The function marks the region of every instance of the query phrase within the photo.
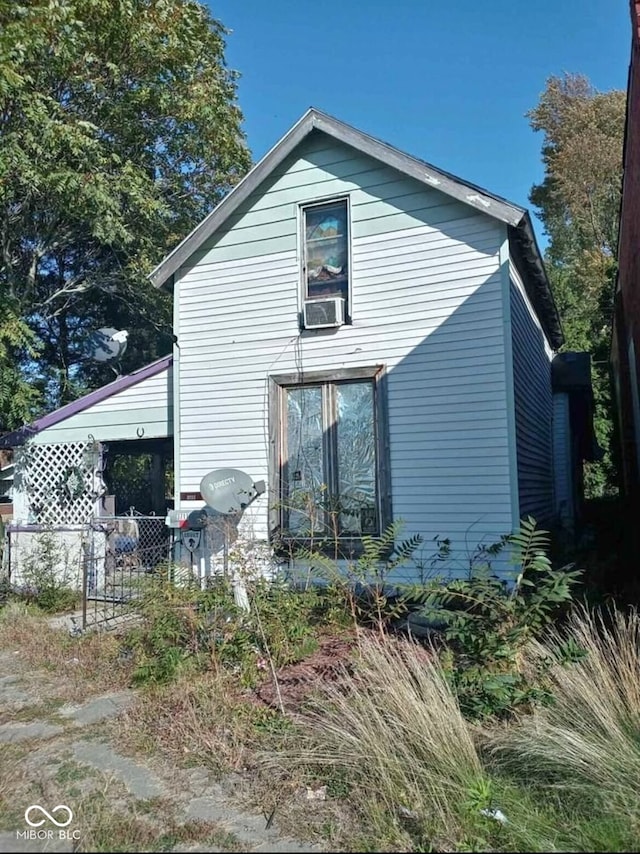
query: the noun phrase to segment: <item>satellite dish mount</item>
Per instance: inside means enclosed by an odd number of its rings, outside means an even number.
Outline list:
[[[264,493],[266,488],[264,481],[254,482],[250,475],[238,469],[226,468],[211,471],[201,479],[200,491],[206,505],[201,512],[207,516],[219,515],[231,519],[239,520],[245,509],[260,495]],[[223,564],[225,576],[228,570],[229,536],[229,524],[223,524]]]

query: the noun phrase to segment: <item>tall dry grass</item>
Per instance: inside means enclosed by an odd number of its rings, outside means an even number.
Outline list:
[[[542,656],[558,661],[560,649],[569,641],[586,652],[582,660],[570,665],[552,664],[548,676],[554,703],[489,734],[488,743],[494,762],[518,778],[535,781],[536,785],[564,789],[606,804],[610,812],[621,811],[640,820],[640,617],[636,609],[625,612],[614,608],[601,611],[591,611],[583,607],[575,609],[565,626],[552,632],[544,643],[533,646],[529,654],[538,659]]]
[[[362,639],[354,675],[346,675],[339,683],[325,688],[315,701],[305,720],[311,732],[312,745],[295,757],[306,764],[338,767],[346,773],[351,787],[350,797],[356,799],[372,825],[380,818],[420,826],[434,839],[445,833],[452,838],[470,793],[482,787],[483,770],[472,736],[436,658],[413,644]]]
[[[593,613],[578,609],[562,631],[558,630],[529,651],[533,659],[558,660],[559,649],[570,640],[587,654],[578,662],[567,666],[549,665],[549,685],[556,703],[514,721],[482,730],[466,722],[436,658],[414,645],[396,642],[363,640],[354,673],[320,692],[305,720],[308,746],[293,755],[298,764],[317,768],[320,777],[330,781],[332,769],[348,786],[348,800],[357,806],[361,833],[368,833],[368,850],[601,851],[640,850],[640,620],[636,612]],[[508,817],[505,824],[486,815],[487,808],[497,808]]]

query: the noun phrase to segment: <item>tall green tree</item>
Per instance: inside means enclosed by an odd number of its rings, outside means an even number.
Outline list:
[[[596,435],[605,453],[602,462],[587,464],[585,485],[588,496],[598,496],[615,491],[612,406],[608,367],[620,202],[626,95],[623,91],[597,92],[584,75],[566,74],[549,79],[536,107],[528,113],[532,128],[543,133],[542,157],[545,169],[544,181],[532,188],[530,200],[538,210],[549,239],[545,261],[565,332],[565,350],[588,350],[592,355]]]
[[[225,30],[204,5],[192,0],[0,0],[0,381],[0,427],[11,427],[32,413],[37,398],[47,408],[66,402],[91,385],[114,377],[109,368],[99,368],[87,359],[84,344],[90,331],[107,324],[130,330],[130,339],[121,369],[128,370],[170,350],[170,300],[147,284],[146,275],[241,178],[250,165],[236,95],[236,74],[225,66]]]

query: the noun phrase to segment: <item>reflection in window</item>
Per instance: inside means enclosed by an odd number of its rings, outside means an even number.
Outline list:
[[[323,529],[322,514],[320,510],[323,496],[324,470],[322,404],[322,391],[320,387],[301,387],[287,390],[287,470],[285,502],[288,508],[289,521],[288,526],[292,533],[312,533]]]
[[[305,297],[309,299],[332,296],[348,297],[348,269],[349,265],[348,248],[348,206],[346,200],[328,204],[311,206],[303,209],[305,246],[304,251],[305,279]]]
[[[376,483],[375,438],[373,411],[373,387],[371,383],[344,383],[336,386],[337,428],[336,447],[341,530],[346,533],[357,535],[372,532],[376,527]]]
[[[376,453],[375,394],[373,381],[327,382],[314,386],[288,387],[284,389],[286,400],[286,418],[283,466],[283,527],[289,534],[308,537],[320,533],[350,537],[379,533],[379,495]]]

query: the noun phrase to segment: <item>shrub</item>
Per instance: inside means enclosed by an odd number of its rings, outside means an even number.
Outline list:
[[[435,553],[430,559],[416,559],[414,554],[423,541],[419,535],[398,541],[403,522],[395,522],[378,538],[367,536],[362,537],[362,553],[355,558],[339,560],[308,548],[298,549],[296,556],[308,570],[309,579],[322,579],[343,602],[354,623],[376,628],[381,638],[409,612],[418,612],[426,623],[440,631],[447,644],[442,652],[442,661],[449,679],[456,691],[464,714],[473,719],[494,715],[504,716],[549,700],[542,661],[536,671],[521,668],[522,651],[530,639],[540,633],[570,600],[580,574],[568,566],[554,570],[547,555],[548,541],[546,532],[537,530],[535,521],[530,518],[522,520],[520,530],[491,546],[478,545],[470,559],[468,577],[456,580],[434,579],[425,584],[424,573],[445,565],[451,557],[451,540],[434,537]],[[511,580],[498,578],[493,571],[493,563],[498,556],[506,563],[505,551],[517,570]],[[396,578],[397,569],[412,563],[424,583],[417,586],[403,583]]]
[[[422,615],[442,626],[447,645],[442,658],[449,679],[456,692],[464,714],[473,719],[494,715],[502,716],[550,699],[544,680],[544,662],[525,671],[521,665],[523,651],[530,640],[541,632],[571,599],[574,586],[578,583],[579,573],[568,568],[553,569],[546,553],[548,542],[546,532],[537,530],[534,519],[522,520],[520,530],[491,548],[476,550],[482,559],[472,565],[468,578],[445,583],[432,582],[424,592],[416,591],[415,598],[422,603]],[[509,549],[518,572],[511,586],[493,574],[491,560],[505,549]]]
[[[6,576],[0,576],[0,608],[7,604],[11,600],[13,591],[11,585],[9,578]]]
[[[21,568],[22,584],[13,587],[13,593],[25,601],[33,603],[43,610],[50,613],[71,610],[77,606],[80,600],[80,593],[77,587],[77,571],[71,566],[68,548],[62,543],[58,541],[52,532],[44,532],[34,537],[35,546],[23,554],[21,560]]]
[[[423,542],[421,535],[414,535],[398,542],[404,524],[401,519],[393,523],[378,537],[366,535],[362,537],[362,552],[357,557],[340,560],[336,555],[332,558],[317,550],[304,547],[295,550],[295,557],[308,567],[310,579],[327,584],[336,599],[340,600],[355,624],[374,626],[382,637],[390,624],[407,612],[405,585],[398,582],[394,575],[400,567],[410,562],[416,550]]]
[[[199,651],[199,623],[195,609],[197,590],[194,586],[175,585],[169,567],[160,571],[156,577],[143,580],[140,590],[140,597],[135,605],[143,622],[129,631],[123,642],[125,649],[133,649],[136,661],[136,668],[133,674],[134,683],[164,683],[172,680],[188,665]]]
[[[164,683],[171,681],[188,669],[203,670],[222,667],[236,675],[244,686],[254,685],[264,671],[298,661],[317,647],[316,633],[323,624],[330,605],[325,591],[313,588],[299,592],[280,580],[269,581],[261,578],[246,581],[250,608],[248,612],[236,606],[231,582],[223,577],[213,578],[205,590],[193,585],[174,585],[170,569],[145,583],[137,608],[143,619],[143,624],[132,631],[125,642],[134,649],[137,657],[136,682]]]

